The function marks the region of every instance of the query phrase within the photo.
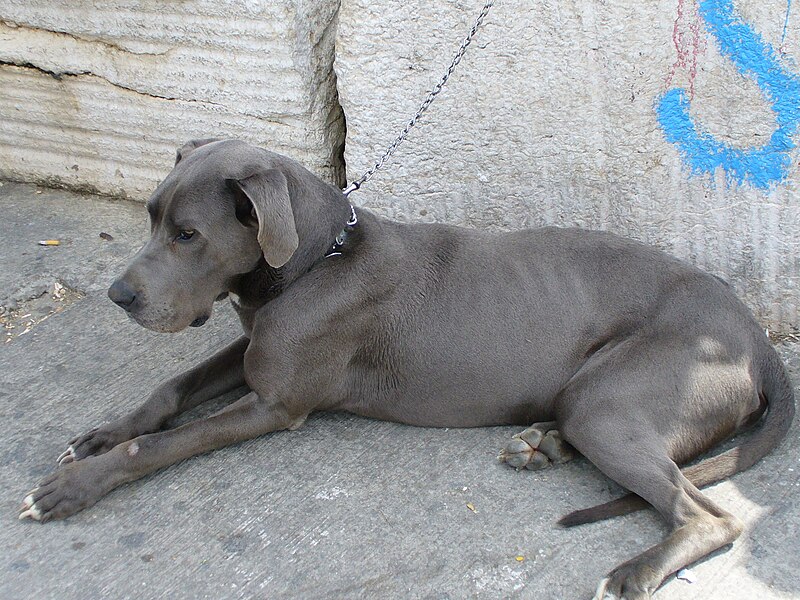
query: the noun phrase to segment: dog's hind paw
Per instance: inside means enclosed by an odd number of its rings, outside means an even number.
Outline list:
[[[574,456],[574,449],[562,439],[559,431],[555,429],[555,423],[537,423],[520,433],[513,436],[499,456],[499,460],[517,469],[525,468],[531,470],[538,470],[552,465],[570,461]]]
[[[653,569],[643,564],[632,563],[628,565],[623,565],[599,582],[593,600],[649,600],[661,581]]]

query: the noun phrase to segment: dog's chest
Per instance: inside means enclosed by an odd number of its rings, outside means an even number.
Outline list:
[[[231,304],[238,316],[246,337],[251,338],[254,324],[256,310],[244,307],[241,304],[241,299],[236,294],[230,293],[229,297]]]

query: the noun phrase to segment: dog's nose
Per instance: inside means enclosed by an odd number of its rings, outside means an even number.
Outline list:
[[[109,298],[115,303],[127,311],[130,311],[132,305],[136,299],[136,294],[132,287],[123,280],[117,280],[113,282],[108,291]]]

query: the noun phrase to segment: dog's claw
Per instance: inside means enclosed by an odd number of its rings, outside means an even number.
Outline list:
[[[18,519],[21,520],[28,518],[39,521],[42,517],[41,513],[34,503],[26,510],[24,510],[19,514]]]
[[[59,466],[72,462],[76,460],[76,456],[74,450],[74,448],[71,444],[65,451],[61,453],[57,459],[57,462]]]
[[[26,518],[30,518],[38,521],[42,519],[42,514],[40,510],[36,505],[35,496],[39,489],[38,487],[29,492],[24,499],[18,517],[19,521]]]
[[[611,578],[607,577],[602,579],[599,583],[594,596],[592,600],[616,600],[615,596],[611,594],[606,592],[607,586]]]
[[[599,582],[592,600],[603,600],[603,596],[605,595],[605,590],[608,582],[610,578],[606,577]]]

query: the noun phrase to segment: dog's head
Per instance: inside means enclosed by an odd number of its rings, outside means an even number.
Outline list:
[[[151,238],[132,260],[125,272],[110,287],[108,296],[142,326],[156,331],[175,332],[190,326],[200,326],[210,317],[214,301],[223,297],[238,277],[255,269],[263,258],[272,267],[281,267],[290,260],[298,247],[298,236],[287,178],[295,179],[284,158],[235,140],[199,140],[187,143],[178,152],[174,169],[159,186],[147,203],[151,226]]]

